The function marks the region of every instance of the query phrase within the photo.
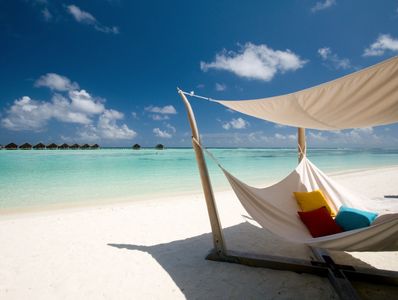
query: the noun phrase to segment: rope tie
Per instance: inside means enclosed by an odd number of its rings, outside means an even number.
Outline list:
[[[298,146],[298,148],[300,153],[298,153],[304,156],[306,156],[306,154],[307,146],[305,142],[304,149],[304,151],[301,147],[299,143]]]
[[[210,158],[222,169],[224,168],[222,167],[220,162],[219,161],[211,152],[201,145],[199,141],[194,137],[192,137],[192,141],[209,155]]]

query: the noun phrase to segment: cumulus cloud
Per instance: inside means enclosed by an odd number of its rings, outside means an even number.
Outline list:
[[[213,62],[208,63],[201,61],[200,66],[201,70],[206,72],[210,69],[223,70],[231,72],[238,76],[250,79],[254,79],[266,81],[270,81],[278,73],[283,73],[289,71],[294,71],[301,68],[305,65],[306,61],[301,59],[298,55],[289,50],[282,51],[280,50],[274,50],[266,45],[256,45],[251,43],[247,43],[237,52],[225,50],[217,54]]]
[[[97,127],[97,131],[99,132],[101,137],[107,139],[130,139],[134,138],[137,134],[134,130],[130,129],[125,123],[119,126],[116,122],[124,117],[122,113],[112,109],[108,109],[110,110],[105,110],[103,114],[99,118]]]
[[[112,109],[106,109],[99,117],[96,124],[90,124],[83,127],[78,130],[76,138],[67,138],[67,140],[75,140],[85,142],[96,142],[102,140],[130,140],[136,137],[137,133],[133,130],[129,128],[126,124],[117,125],[117,121],[123,119],[124,117],[123,113]]]
[[[314,13],[319,11],[324,10],[333,6],[336,4],[336,0],[327,0],[323,1],[320,1],[315,3],[315,4],[311,9],[312,12]]]
[[[172,138],[173,135],[165,130],[161,130],[160,128],[155,128],[154,127],[153,132],[155,135],[156,136],[162,138]]]
[[[89,124],[91,121],[85,114],[71,110],[69,101],[60,95],[54,95],[51,101],[47,102],[34,100],[27,96],[22,97],[21,99],[17,99],[6,113],[6,117],[1,120],[2,126],[8,129],[17,131],[24,130],[42,131],[49,120],[53,118],[59,121],[80,124]]]
[[[95,101],[91,95],[85,90],[84,89],[79,91],[75,90],[73,91],[69,91],[69,96],[72,101],[71,103],[72,107],[79,111],[89,114],[99,114],[103,112],[105,108],[103,104],[99,101]]]
[[[163,107],[154,106],[150,105],[152,106],[145,107],[145,111],[158,114],[177,114],[177,112],[173,105],[167,105]]]
[[[152,118],[152,120],[157,121],[161,121],[168,120],[171,118],[167,115],[152,114],[151,113],[150,118]]]
[[[340,58],[337,54],[333,53],[331,49],[328,47],[324,47],[319,49],[318,48],[318,53],[324,62],[326,66],[331,67],[335,69],[348,69],[352,68],[352,66],[350,60],[346,58]]]
[[[228,130],[232,128],[235,129],[244,129],[248,127],[249,125],[249,123],[243,119],[239,117],[240,118],[234,119],[233,119],[230,121],[223,124],[222,127],[226,130]]]
[[[39,78],[35,83],[36,88],[37,87],[47,87],[55,91],[65,91],[74,90],[79,88],[78,84],[75,82],[71,82],[71,80],[64,76],[53,73],[47,73]]]
[[[389,51],[398,52],[398,39],[392,37],[391,35],[387,34],[381,34],[374,43],[364,50],[363,56],[379,56],[383,55],[386,51]]]
[[[84,11],[77,6],[75,5],[69,5],[65,7],[69,14],[71,14],[75,20],[79,23],[86,24],[92,26],[98,31],[105,33],[110,33],[117,34],[120,32],[119,31],[118,27],[114,26],[110,27],[102,25],[93,15],[88,12]]]
[[[376,128],[368,127],[366,128],[359,128],[326,132],[328,131],[321,131],[309,130],[307,136],[309,143],[315,146],[332,147],[379,147],[379,146],[386,147],[396,147],[398,142],[398,138],[389,132],[389,127],[382,127],[376,130]]]
[[[44,130],[49,121],[53,119],[62,122],[80,124],[82,127],[78,129],[77,137],[80,141],[86,139],[86,142],[102,139],[132,139],[138,134],[124,123],[120,125],[116,122],[124,118],[123,113],[112,109],[107,109],[101,101],[95,99],[84,89],[78,90],[78,84],[73,82],[66,77],[54,73],[50,73],[40,77],[34,84],[39,87],[47,87],[54,91],[64,92],[64,95],[58,92],[53,94],[50,101],[40,101],[31,99],[28,95],[14,101],[10,108],[6,110],[4,118],[1,119],[1,125],[10,130],[18,131],[23,130],[40,131]]]
[[[226,86],[225,84],[216,83],[215,86],[216,91],[225,91],[227,87]]]
[[[166,127],[175,134],[177,130],[176,129],[175,127],[170,124],[166,123]]]

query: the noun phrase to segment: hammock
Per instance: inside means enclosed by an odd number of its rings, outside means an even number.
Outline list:
[[[398,251],[398,213],[389,213],[388,206],[381,208],[378,216],[371,226],[327,236],[313,238],[298,216],[297,211],[300,210],[293,196],[293,192],[306,192],[321,189],[329,205],[338,211],[341,205],[366,210],[376,211],[369,204],[369,199],[364,198],[350,191],[336,182],[321,171],[304,155],[302,160],[295,170],[282,180],[274,185],[264,188],[256,188],[248,185],[229,173],[207,149],[201,146],[197,140],[193,138],[193,142],[200,146],[217,164],[222,170],[242,205],[251,217],[264,228],[281,237],[292,242],[325,249],[345,251]]]
[[[313,238],[298,216],[297,212],[299,208],[293,196],[293,191],[311,191],[321,189],[328,201],[337,211],[341,205],[368,210],[374,210],[365,206],[363,200],[335,182],[321,171],[305,157],[300,164],[286,178],[274,185],[266,188],[257,188],[249,186],[235,177],[223,168],[222,169],[230,184],[241,203],[251,217],[263,227],[277,235],[290,241],[327,249],[347,251],[398,251],[398,213],[390,214],[380,211],[378,217],[370,227],[363,228],[323,237]]]

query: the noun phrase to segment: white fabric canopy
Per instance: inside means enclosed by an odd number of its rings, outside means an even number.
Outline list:
[[[398,122],[398,56],[370,67],[321,85],[286,95],[253,100],[230,101],[212,100],[232,109],[251,116],[277,123],[291,126],[324,130],[337,130],[341,129],[366,127],[389,124]]]
[[[283,180],[272,186],[265,188],[256,188],[243,183],[220,166],[240,201],[250,216],[264,228],[290,241],[317,247],[335,250],[350,251],[398,251],[398,213],[392,213],[387,210],[379,211],[379,215],[372,225],[368,227],[317,238],[313,238],[296,213],[300,210],[293,196],[293,192],[304,191],[322,190],[330,205],[337,211],[341,205],[367,210],[374,211],[374,209],[365,205],[370,202],[354,194],[337,183],[323,173],[305,157],[304,157],[296,169]]]

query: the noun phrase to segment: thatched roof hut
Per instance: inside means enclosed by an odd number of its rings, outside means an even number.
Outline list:
[[[135,150],[140,150],[141,148],[141,146],[139,144],[135,144],[131,147]]]
[[[38,150],[42,150],[46,148],[45,144],[41,143],[36,144],[34,147],[33,145],[33,149]]]
[[[75,144],[72,145],[68,148],[71,149],[75,150],[80,148],[80,146],[79,145],[75,143]]]
[[[90,148],[91,149],[98,149],[101,147],[97,144],[93,144],[95,145],[91,145]]]
[[[51,150],[58,149],[58,145],[54,144],[56,143],[52,143],[48,145],[47,146],[46,148]]]
[[[90,145],[86,144],[83,145],[79,148],[84,149],[89,149],[90,147]]]
[[[155,147],[155,149],[160,150],[164,150],[164,148],[165,148],[163,144],[157,144]]]
[[[18,147],[19,146],[14,143],[9,143],[11,144],[7,144],[4,148],[8,150],[16,150]]]
[[[62,149],[68,149],[71,147],[67,144],[65,143],[61,145],[57,148]]]
[[[26,150],[30,150],[32,149],[32,145],[28,143],[25,143],[21,145],[20,144],[19,149]]]

